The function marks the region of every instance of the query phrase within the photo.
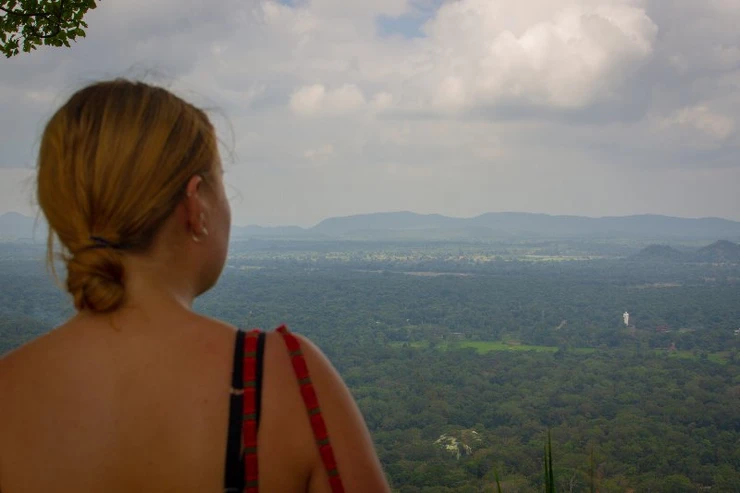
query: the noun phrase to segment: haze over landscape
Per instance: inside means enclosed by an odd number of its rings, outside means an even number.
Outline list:
[[[312,226],[327,217],[404,210],[465,218],[502,210],[598,217],[639,214],[740,219],[740,132],[737,119],[740,112],[740,4],[732,0],[595,0],[529,0],[516,2],[417,0],[350,1],[342,0],[187,1],[107,0],[102,7],[89,12],[87,35],[67,50],[44,49],[4,61],[0,77],[0,210],[34,214],[28,181],[42,124],[67,95],[88,81],[117,76],[148,75],[149,81],[166,83],[195,102],[211,108],[226,146],[227,180],[232,192],[235,224]]]

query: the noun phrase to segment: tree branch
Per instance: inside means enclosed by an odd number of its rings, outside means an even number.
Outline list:
[[[59,23],[60,24],[61,24],[63,19],[62,19],[64,11],[64,5],[66,0],[61,0],[59,7],[59,9],[57,15],[57,19]]]
[[[0,6],[0,10],[4,12],[9,15],[16,16],[24,18],[38,17],[47,18],[51,14],[42,12],[36,13],[27,13],[20,11],[14,10],[10,10],[4,7]],[[63,7],[63,1],[62,4]]]

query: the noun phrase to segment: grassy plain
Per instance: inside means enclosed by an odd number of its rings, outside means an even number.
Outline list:
[[[510,341],[477,341],[459,340],[461,341],[444,342],[438,343],[433,346],[441,350],[473,348],[477,353],[482,354],[499,351],[524,351],[547,352],[553,353],[558,351],[558,347],[552,346],[542,346],[522,344]],[[393,342],[390,346],[397,347],[403,347],[407,343],[409,347],[416,348],[429,348],[431,344],[427,341],[416,341],[414,342]],[[597,350],[593,348],[572,348],[571,350],[577,353],[584,354],[592,353]]]
[[[508,351],[532,351],[546,353],[556,353],[559,348],[555,346],[543,346],[522,344],[511,341],[477,341],[462,340],[456,341],[435,343],[433,347],[441,350],[473,348],[479,354],[486,354],[491,352]],[[665,349],[657,349],[653,352],[658,356],[667,354],[669,358],[677,358],[691,360],[699,360],[701,356],[691,351],[669,351]],[[395,348],[408,347],[419,349],[428,348],[433,344],[428,341],[403,342],[397,341],[390,344]],[[710,361],[717,364],[727,364],[730,357],[730,352],[719,352],[715,353],[707,353],[706,358]],[[595,348],[579,347],[577,348],[568,348],[568,351],[578,354],[592,354],[600,349]]]

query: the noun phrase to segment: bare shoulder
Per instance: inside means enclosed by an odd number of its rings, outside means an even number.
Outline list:
[[[0,357],[0,395],[5,397],[12,396],[14,388],[19,381],[23,381],[27,377],[27,373],[38,366],[37,360],[39,356],[47,352],[54,344],[53,340],[57,338],[55,331],[50,332],[30,341],[8,353]],[[2,402],[12,402],[12,399],[7,398],[0,400],[0,416],[3,411]]]
[[[10,455],[13,446],[8,439],[13,429],[17,428],[18,424],[23,418],[23,408],[31,398],[34,391],[29,382],[37,381],[36,377],[39,373],[44,371],[41,357],[47,352],[49,347],[54,345],[49,341],[57,337],[51,332],[31,341],[0,357],[0,477],[2,476],[3,458],[7,459]]]
[[[299,341],[317,394],[321,412],[324,417],[340,475],[347,491],[366,492],[377,492],[390,491],[371,438],[363,417],[348,388],[335,368],[318,346],[304,336],[294,334]],[[323,469],[323,464],[319,462],[315,475],[311,482],[311,491],[322,491],[326,480],[326,474]]]
[[[3,428],[9,425],[9,421],[10,411],[9,407],[15,400],[13,394],[13,376],[18,373],[19,359],[23,358],[21,349],[17,349],[12,352],[0,357],[0,437],[5,436]],[[0,438],[0,459],[3,457],[4,441]],[[2,470],[2,459],[0,461],[0,473]]]
[[[199,346],[198,350],[202,353],[208,353],[211,349],[216,353],[212,356],[223,358],[223,344],[232,345],[236,333],[238,329],[234,326],[225,322],[212,318],[200,315],[193,314],[193,335]]]
[[[7,396],[10,389],[11,376],[15,373],[14,368],[16,368],[18,364],[19,354],[19,349],[18,349],[0,357],[0,396]],[[7,402],[7,399],[0,399],[0,415],[2,412],[3,406],[3,402]]]
[[[12,375],[16,373],[14,370],[18,364],[18,354],[20,350],[16,348],[16,350],[0,357],[0,396],[4,396],[0,401],[0,425],[1,427],[3,422],[2,418],[4,407],[4,403],[7,405],[11,382]]]

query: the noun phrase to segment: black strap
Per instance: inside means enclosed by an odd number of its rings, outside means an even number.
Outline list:
[[[258,336],[257,352],[256,359],[257,357],[256,376],[256,415],[257,429],[259,429],[261,409],[263,374],[264,358],[265,334],[264,332],[260,332]]]
[[[241,438],[243,398],[243,376],[244,342],[245,333],[239,329],[236,334],[233,359],[233,365],[230,398],[228,432],[225,469],[224,492],[243,492],[244,474],[243,461],[241,461]]]
[[[237,492],[241,493],[244,489],[245,467],[242,450],[243,394],[243,372],[245,331],[238,330],[236,334],[233,364],[230,402],[224,485],[224,492]],[[256,378],[256,419],[258,429],[260,421],[264,357],[265,334],[261,331],[258,336]]]

